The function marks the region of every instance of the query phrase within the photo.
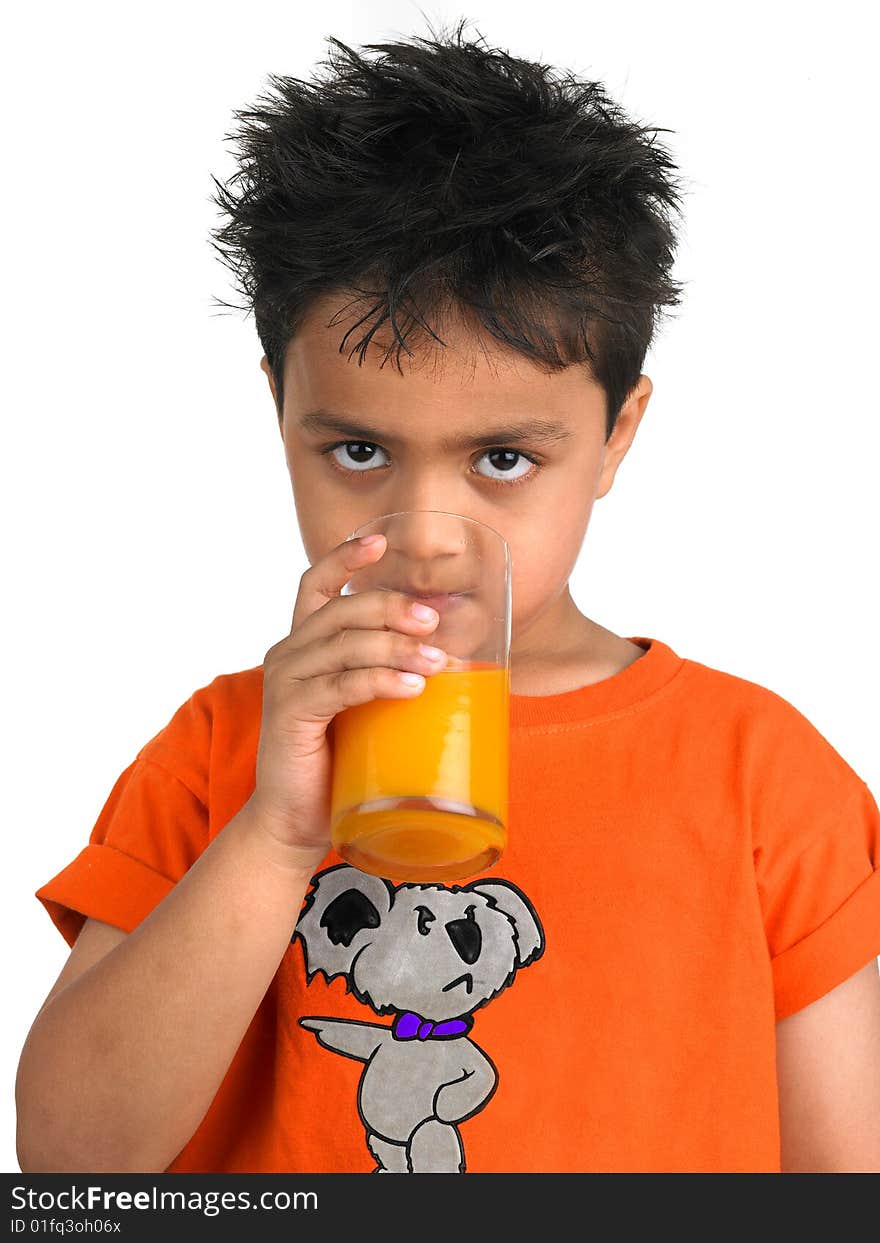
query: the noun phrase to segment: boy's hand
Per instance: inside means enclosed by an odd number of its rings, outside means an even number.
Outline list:
[[[264,658],[262,719],[256,766],[256,788],[249,802],[259,825],[291,850],[291,857],[316,867],[330,847],[329,831],[332,751],[327,739],[327,727],[340,710],[381,698],[411,697],[424,687],[410,688],[400,678],[400,670],[427,675],[445,667],[445,656],[433,662],[418,651],[420,642],[428,640],[439,619],[434,609],[429,620],[420,620],[412,614],[413,597],[390,590],[367,590],[350,595],[338,594],[355,571],[379,560],[387,545],[384,536],[368,547],[355,540],[346,540],[315,563],[301,577],[290,634],[268,650]]]

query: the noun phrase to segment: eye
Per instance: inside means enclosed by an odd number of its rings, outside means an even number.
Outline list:
[[[350,476],[368,474],[382,467],[382,463],[375,467],[376,451],[387,456],[385,449],[370,442],[349,440],[332,444],[320,449],[321,454],[329,456],[334,468]],[[509,448],[497,447],[484,451],[479,458],[502,459],[493,467],[501,473],[495,476],[474,472],[490,482],[510,486],[530,479],[542,470],[542,464],[533,456]],[[532,468],[523,470],[515,475],[514,470],[517,464],[513,459],[522,459],[522,464],[529,462]],[[346,463],[345,458],[356,464],[352,467]],[[345,457],[336,457],[338,451]]]
[[[490,449],[484,452],[481,457],[491,458],[495,457],[503,459],[503,465],[496,467],[502,471],[500,477],[485,476],[494,482],[503,482],[514,483],[538,473],[540,468],[535,459],[528,456],[519,451],[500,447]],[[531,463],[533,469],[527,469],[516,475],[511,473],[511,459],[522,459],[523,463]]]
[[[436,917],[427,907],[420,905],[415,908],[418,915],[418,931],[422,936],[427,936],[430,931],[430,924],[434,922]]]
[[[369,442],[351,441],[338,442],[321,450],[322,453],[332,455],[333,461],[342,469],[346,470],[350,473],[366,473],[374,468],[369,465],[373,459],[372,451],[378,448]],[[335,457],[336,450],[344,450],[348,455],[350,445],[354,447],[353,459],[357,465],[353,471],[346,463]]]

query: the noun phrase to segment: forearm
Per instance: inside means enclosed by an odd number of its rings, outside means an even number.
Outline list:
[[[22,1051],[17,1083],[20,1152],[29,1171],[161,1171],[169,1165],[200,1124],[289,944],[312,869],[280,848],[273,852],[247,804],[223,829],[169,894],[129,936],[53,998],[36,1019]]]

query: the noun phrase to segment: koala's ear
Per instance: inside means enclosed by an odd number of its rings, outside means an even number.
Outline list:
[[[305,909],[299,918],[293,939],[298,935],[303,942],[308,982],[318,970],[324,972],[328,981],[340,974],[347,975],[356,954],[364,945],[389,913],[393,900],[393,888],[383,879],[366,874],[344,863],[315,875]]]
[[[497,878],[469,883],[464,888],[483,895],[488,898],[490,907],[499,909],[510,919],[514,926],[516,950],[519,968],[528,965],[541,956],[545,947],[543,929],[535,909],[520,889],[509,882]]]

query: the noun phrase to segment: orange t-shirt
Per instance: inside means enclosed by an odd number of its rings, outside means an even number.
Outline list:
[[[366,877],[329,852],[309,888],[294,936],[202,1123],[169,1168],[173,1172],[370,1172],[375,1170],[731,1172],[780,1170],[774,1023],[825,994],[880,953],[880,812],[867,786],[798,710],[767,688],[684,658],[660,641],[635,637],[646,653],[614,677],[558,695],[511,697],[509,846],[494,868],[460,886],[419,887]],[[83,851],[36,894],[71,946],[86,915],[130,931],[149,914],[253,793],[261,712],[262,666],[218,677],[190,697],[118,778]],[[440,1019],[436,1030],[424,1021],[419,1005]]]

